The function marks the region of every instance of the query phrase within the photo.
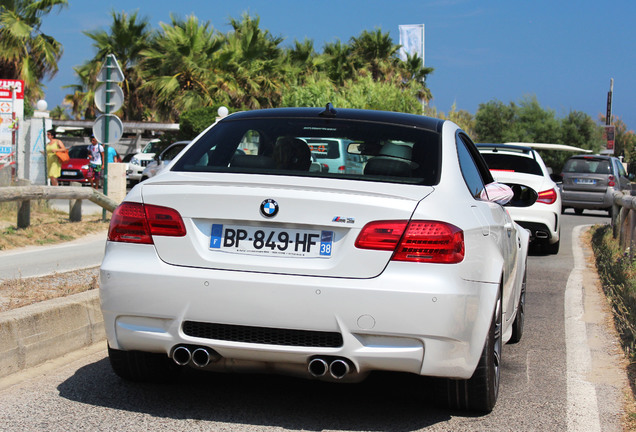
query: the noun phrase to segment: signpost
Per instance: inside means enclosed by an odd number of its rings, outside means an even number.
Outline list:
[[[613,86],[614,82],[613,77],[610,81],[610,89],[607,96],[606,123],[604,133],[607,144],[606,143],[606,148],[609,154],[614,154],[615,150],[615,128],[612,124],[612,104]]]
[[[104,180],[103,193],[106,195],[108,191],[108,146],[119,141],[123,133],[123,125],[120,119],[115,115],[110,113],[116,112],[122,105],[124,98],[123,91],[117,84],[124,81],[124,76],[114,54],[107,55],[104,63],[97,76],[97,81],[104,83],[97,90],[95,94],[95,103],[98,109],[104,113],[97,118],[93,128],[93,133],[98,142],[104,144],[104,159],[103,163],[104,171]],[[105,219],[107,211],[103,210],[103,218]]]

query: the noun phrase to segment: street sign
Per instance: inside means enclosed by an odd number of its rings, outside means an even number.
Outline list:
[[[103,65],[98,74],[97,79],[98,82],[124,82],[124,76],[122,71],[118,63],[114,54],[108,54]]]
[[[95,92],[94,100],[95,104],[100,111],[104,113],[113,113],[120,109],[123,104],[124,98],[124,94],[122,88],[115,84],[104,83],[99,86]]]
[[[97,140],[99,142],[105,145],[110,145],[118,142],[123,134],[123,123],[117,116],[110,114],[101,114],[96,120],[93,126],[93,134]],[[106,133],[106,127],[108,127],[108,131]]]

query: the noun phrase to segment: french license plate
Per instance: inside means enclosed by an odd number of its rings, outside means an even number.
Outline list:
[[[334,236],[334,231],[281,229],[217,224],[213,224],[211,231],[210,249],[233,253],[273,256],[311,258],[328,258],[332,255]]]
[[[76,176],[76,173],[73,171],[61,171],[61,175],[68,176]]]
[[[594,185],[596,184],[596,180],[594,179],[590,179],[578,178],[580,179],[576,179],[576,183],[579,184],[590,185]]]

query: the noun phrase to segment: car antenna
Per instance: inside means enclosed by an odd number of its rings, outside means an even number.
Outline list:
[[[329,103],[327,103],[324,111],[319,114],[320,116],[327,117],[335,117],[337,113],[337,112],[330,101]]]

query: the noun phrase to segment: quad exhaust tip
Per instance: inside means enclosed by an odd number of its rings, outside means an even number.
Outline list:
[[[324,377],[328,371],[332,378],[339,380],[345,377],[351,370],[351,368],[348,361],[343,359],[335,359],[329,362],[327,360],[320,358],[313,358],[308,365],[308,372],[314,377]]]
[[[190,363],[197,367],[202,368],[208,366],[211,362],[215,362],[221,359],[221,356],[215,351],[206,347],[194,347],[190,348],[186,346],[178,346],[173,350],[172,358],[175,363],[180,366],[184,366]]]
[[[189,363],[192,357],[190,350],[186,347],[182,346],[179,346],[173,350],[173,361],[178,365],[183,366]]]

